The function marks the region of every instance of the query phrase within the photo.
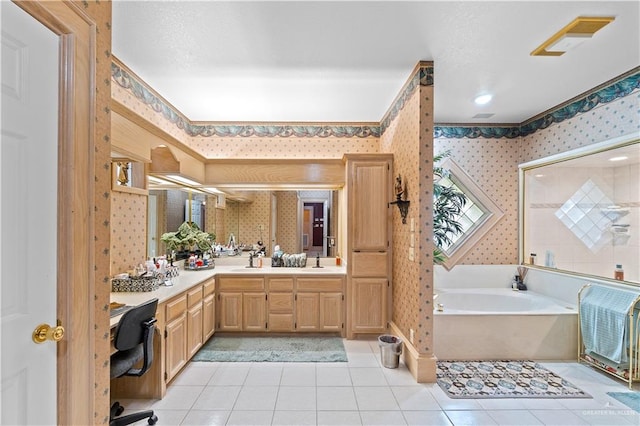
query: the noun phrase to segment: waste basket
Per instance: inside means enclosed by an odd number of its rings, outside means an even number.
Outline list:
[[[399,364],[399,357],[402,352],[402,340],[398,337],[391,335],[381,335],[378,339],[381,355],[381,361],[383,366],[387,368],[397,368]]]

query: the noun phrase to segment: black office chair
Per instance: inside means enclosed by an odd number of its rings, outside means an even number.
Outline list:
[[[142,376],[151,366],[153,359],[153,340],[156,320],[155,315],[158,302],[156,298],[132,308],[124,313],[118,324],[115,332],[114,345],[117,350],[111,357],[110,373],[111,379],[126,376]],[[110,417],[110,426],[118,426],[127,425],[148,418],[148,425],[154,425],[158,419],[152,410],[135,413],[120,417],[125,408],[116,402],[111,406]],[[133,367],[142,359],[142,365],[139,369]]]

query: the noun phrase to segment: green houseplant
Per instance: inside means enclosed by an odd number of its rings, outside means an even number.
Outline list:
[[[442,185],[439,181],[441,178],[449,176],[449,171],[438,165],[442,160],[450,155],[450,150],[434,156],[434,201],[433,214],[434,242],[435,246],[433,254],[434,264],[443,264],[446,260],[446,256],[441,248],[452,243],[452,237],[457,235],[462,232],[462,226],[458,220],[463,208],[467,201],[466,195],[455,188]]]
[[[186,221],[180,225],[177,231],[165,233],[161,236],[161,240],[165,243],[167,250],[170,252],[181,250],[189,250],[187,251],[198,249],[203,252],[210,251],[212,248],[216,238],[215,234],[205,232],[201,230],[198,225],[193,222]]]

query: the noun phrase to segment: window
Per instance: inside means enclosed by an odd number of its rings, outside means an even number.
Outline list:
[[[439,179],[438,183],[446,187],[453,187],[465,195],[468,200],[457,218],[462,227],[462,232],[456,235],[451,236],[451,243],[441,248],[446,257],[445,268],[449,269],[459,262],[463,257],[500,219],[504,214],[500,209],[464,171],[452,159],[448,158],[442,163],[442,168],[448,171],[448,175]]]

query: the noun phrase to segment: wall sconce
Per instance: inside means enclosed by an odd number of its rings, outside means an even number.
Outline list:
[[[396,201],[391,202],[390,204],[394,204],[398,206],[401,216],[403,224],[406,224],[406,218],[408,214],[408,210],[410,202],[402,197],[406,198],[406,185],[403,186],[401,175],[397,176],[395,185]]]

